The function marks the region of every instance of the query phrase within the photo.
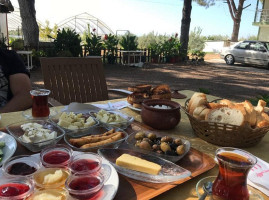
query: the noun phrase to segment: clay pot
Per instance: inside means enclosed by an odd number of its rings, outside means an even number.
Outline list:
[[[141,114],[142,119],[145,124],[155,129],[164,130],[172,129],[173,128],[179,123],[181,118],[180,109],[180,105],[176,102],[168,100],[162,99],[150,99],[152,100],[147,100],[142,103],[142,107]],[[157,108],[153,107],[158,105],[160,106],[164,105],[165,106],[169,106],[171,108],[165,109]]]

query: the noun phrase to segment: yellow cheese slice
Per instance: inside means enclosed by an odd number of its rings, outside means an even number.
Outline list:
[[[119,166],[129,169],[137,171],[155,175],[159,174],[159,173],[161,170],[161,166],[155,163],[142,159],[138,157],[133,156],[128,154],[122,154],[121,156],[116,159],[116,164]]]

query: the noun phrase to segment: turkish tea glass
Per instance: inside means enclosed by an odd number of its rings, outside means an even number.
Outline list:
[[[249,200],[249,192],[247,186],[247,176],[251,168],[256,164],[257,160],[255,156],[243,150],[234,148],[224,147],[217,149],[216,154],[217,159],[219,163],[219,172],[217,177],[213,184],[212,191],[214,200]]]
[[[50,93],[50,90],[44,89],[34,89],[36,90],[31,90],[30,93],[33,101],[32,106],[32,116],[35,118],[41,118],[48,117],[50,113],[50,110],[48,104],[48,97]]]

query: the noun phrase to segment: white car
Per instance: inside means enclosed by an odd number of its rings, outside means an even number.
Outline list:
[[[255,41],[243,41],[235,44],[229,47],[226,47],[222,49],[221,54],[221,58],[223,58],[228,65],[233,65],[235,62],[242,63],[266,66],[269,70],[269,42]]]

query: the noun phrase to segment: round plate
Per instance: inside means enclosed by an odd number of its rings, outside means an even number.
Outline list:
[[[30,109],[23,111],[22,114],[26,119],[34,119],[34,117],[32,115],[32,110],[30,107]],[[53,117],[57,115],[58,113],[56,109],[52,108],[50,108],[50,113],[49,117]]]
[[[4,154],[1,163],[0,161],[0,165],[1,167],[3,163],[13,155],[16,150],[17,146],[17,143],[15,139],[10,135],[6,133],[2,132],[0,132],[0,142],[5,142],[5,147],[3,149],[3,154]]]
[[[206,177],[198,181],[198,183],[196,185],[196,192],[199,199],[202,196],[203,192],[203,184],[209,181],[214,182],[214,181],[216,178],[216,176],[210,176]],[[249,195],[249,200],[263,200],[264,198],[255,191],[256,190],[252,188],[252,187],[248,185]],[[212,199],[212,195],[206,195],[208,196],[204,199],[207,200]]]
[[[107,160],[103,159],[102,162],[104,165],[108,165],[110,167],[111,171],[110,176],[105,183],[103,188],[102,189],[102,193],[99,194],[102,194],[97,196],[99,197],[94,199],[98,200],[109,200],[114,199],[115,196],[117,192],[119,184],[119,179],[117,171],[115,169]],[[2,170],[0,170],[0,176],[1,180],[5,178],[3,176],[2,174]],[[74,155],[81,154],[82,152],[73,151]],[[32,155],[32,156],[40,158],[40,153]]]
[[[128,105],[127,107],[135,111],[141,112],[141,108],[136,108],[131,105]]]

